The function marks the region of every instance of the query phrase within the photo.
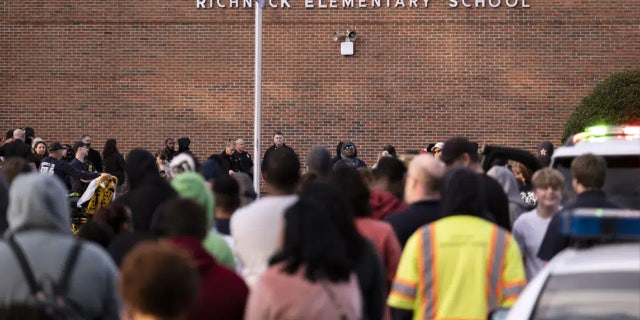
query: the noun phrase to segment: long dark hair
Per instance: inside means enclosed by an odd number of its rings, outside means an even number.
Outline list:
[[[343,194],[335,187],[331,184],[327,182],[318,180],[307,183],[300,191],[300,197],[312,199],[319,205],[323,206],[334,224],[336,225],[346,245],[346,253],[349,260],[354,268],[360,261],[367,249],[367,244],[365,239],[358,231],[355,225],[354,217],[349,208],[348,202]]]
[[[112,155],[116,154],[120,154],[117,147],[117,143],[115,139],[107,139],[103,150],[103,159],[105,159]]]
[[[330,181],[345,195],[352,213],[354,216],[367,217],[371,216],[372,211],[369,202],[370,192],[364,180],[357,169],[344,167],[342,168],[338,168],[330,174]]]
[[[455,168],[447,171],[444,178],[444,185],[441,203],[443,216],[460,215],[470,215],[488,219],[489,215],[487,210],[482,178],[479,174],[465,168]]]
[[[322,205],[313,199],[303,197],[285,212],[285,222],[282,249],[270,260],[271,264],[284,262],[283,272],[294,274],[300,267],[305,266],[305,278],[312,282],[323,279],[327,279],[332,282],[348,281],[352,269],[351,264],[347,256],[347,246],[337,226],[332,221],[326,207]]]

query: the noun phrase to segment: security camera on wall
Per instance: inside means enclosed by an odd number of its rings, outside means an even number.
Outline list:
[[[357,38],[357,33],[354,31],[347,31],[347,35],[346,38],[350,40],[348,41],[354,42]]]
[[[341,34],[337,32],[333,32],[333,41],[341,41],[341,55],[346,56],[350,56],[354,54],[354,42],[357,38],[357,32],[348,30],[345,34]]]

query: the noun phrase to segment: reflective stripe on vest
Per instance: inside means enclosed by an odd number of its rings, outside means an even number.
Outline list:
[[[393,282],[392,287],[392,292],[410,299],[415,299],[416,293],[417,293],[417,289],[415,285],[411,285],[407,283],[402,283],[402,279],[401,281],[398,277],[395,278]]]
[[[425,278],[421,282],[425,288],[421,288],[423,293],[424,319],[431,319],[436,318],[437,290],[437,278],[436,280],[437,271],[435,243],[435,228],[432,223],[425,228],[423,228],[422,237],[423,242],[422,243],[422,274]]]
[[[526,281],[518,281],[520,282],[508,283],[504,284],[503,299],[507,299],[517,297],[522,291],[526,285]]]
[[[438,287],[437,278],[437,256],[435,236],[436,236],[435,224],[431,224],[422,229],[422,256],[420,270],[423,277],[420,289],[424,294],[422,304],[424,308],[424,319],[435,319],[437,310],[437,291]],[[487,299],[488,303],[487,310],[498,308],[501,301],[502,292],[502,285],[501,287],[507,244],[507,233],[496,226],[493,226],[491,237],[487,268]],[[518,283],[512,288],[505,290],[504,294],[508,296],[517,290],[516,294],[522,290],[523,284]]]
[[[502,283],[504,264],[504,260],[506,253],[506,244],[507,236],[506,232],[495,226],[492,228],[491,245],[491,249],[489,253],[489,260],[487,272],[488,272],[488,288],[487,292],[488,310],[492,310],[498,308],[501,302],[502,290],[501,281]]]

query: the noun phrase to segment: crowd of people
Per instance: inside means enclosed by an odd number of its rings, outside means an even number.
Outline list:
[[[57,319],[60,312],[84,318],[127,319],[482,319],[493,309],[512,306],[527,282],[556,254],[570,244],[560,231],[559,212],[575,207],[615,207],[602,191],[607,162],[591,153],[576,158],[571,166],[572,184],[578,196],[576,203],[561,207],[564,178],[557,170],[546,168],[533,172],[517,162],[499,161],[485,174],[479,164],[479,144],[462,137],[454,137],[403,159],[391,145],[383,147],[376,163],[370,167],[358,157],[356,145],[351,141],[339,142],[334,157],[328,149],[317,146],[308,151],[305,169],[293,148],[285,144],[282,132],[275,132],[272,146],[265,153],[259,166],[268,192],[259,198],[251,186],[254,164],[241,139],[227,142],[223,151],[200,162],[189,150],[189,138],[169,139],[154,153],[137,148],[122,156],[114,139],[107,140],[101,154],[92,148],[89,135],[69,146],[36,138],[33,130],[16,129],[0,149],[3,161],[0,173],[0,232],[5,233],[0,245],[0,319]],[[117,195],[74,234],[71,228],[70,194],[84,192],[91,181],[102,176],[117,177]],[[543,163],[551,155],[554,147],[546,142],[539,144]]]

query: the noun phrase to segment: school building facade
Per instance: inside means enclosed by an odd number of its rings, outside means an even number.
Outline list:
[[[265,0],[262,16],[262,90],[261,145],[263,153],[270,144],[274,130],[282,130],[287,143],[304,156],[313,145],[324,145],[334,152],[337,140],[350,139],[357,144],[360,156],[371,166],[383,145],[393,144],[397,150],[417,149],[455,135],[462,135],[484,144],[501,144],[533,150],[542,139],[559,144],[563,126],[575,106],[603,79],[615,72],[640,68],[640,7],[636,1],[616,0]],[[79,1],[0,1],[0,119],[5,131],[17,127],[31,126],[44,139],[69,143],[90,132],[99,151],[107,138],[117,138],[121,153],[138,146],[152,150],[160,148],[165,137],[190,137],[193,151],[201,158],[223,151],[225,140],[244,137],[252,153],[254,113],[254,5],[251,0]],[[352,55],[341,55],[341,43],[347,31],[356,31]]]

